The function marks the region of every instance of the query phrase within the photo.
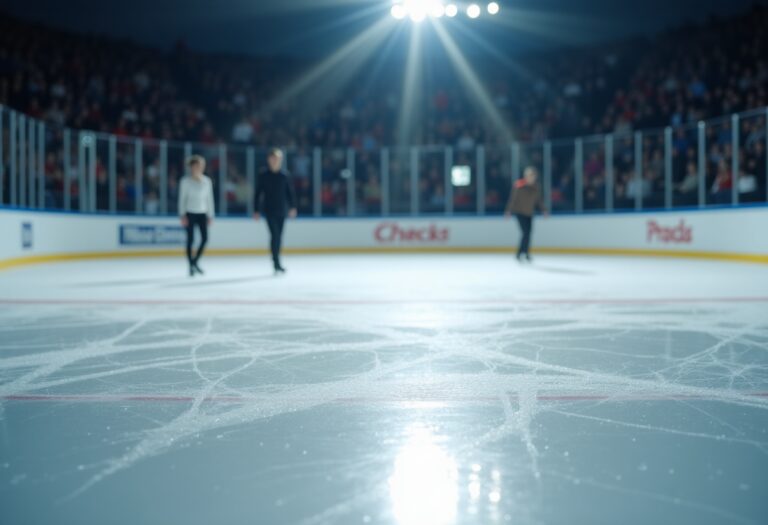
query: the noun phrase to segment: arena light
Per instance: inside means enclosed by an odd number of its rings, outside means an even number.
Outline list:
[[[481,10],[478,4],[471,4],[467,7],[466,12],[467,16],[472,19],[475,19],[479,17],[481,13]]]
[[[411,2],[412,4],[408,10],[412,21],[417,23],[422,21],[426,18],[427,14],[427,7],[424,2],[418,2],[414,1],[416,2]]]
[[[495,15],[500,11],[500,7],[498,3],[496,2],[490,2],[487,6],[487,10],[489,14],[494,15]]]
[[[390,10],[391,16],[397,20],[401,20],[407,17],[416,23],[421,22],[427,18],[440,18],[444,16],[456,16],[458,9],[455,4],[450,4],[447,8],[443,0],[394,0],[394,3]]]
[[[445,13],[445,6],[440,2],[433,2],[430,7],[429,14],[432,18],[438,18],[442,17]]]
[[[398,3],[398,4],[393,5],[390,12],[392,17],[398,20],[405,18],[406,14],[406,10],[403,5]]]

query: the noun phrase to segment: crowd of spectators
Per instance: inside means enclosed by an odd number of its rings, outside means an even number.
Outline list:
[[[173,211],[176,182],[182,171],[183,141],[192,141],[209,159],[211,172],[225,171],[223,190],[230,211],[245,212],[250,188],[246,175],[245,146],[287,146],[289,167],[297,184],[302,212],[312,210],[313,147],[323,148],[320,195],[324,212],[346,214],[351,200],[356,213],[379,213],[382,200],[381,147],[398,144],[397,121],[402,95],[402,63],[385,65],[382,78],[372,79],[366,67],[319,107],[312,107],[312,93],[272,102],[312,65],[302,60],[218,55],[197,52],[180,43],[168,52],[102,36],[71,34],[0,15],[0,104],[56,125],[146,139],[140,189],[135,183],[131,141],[118,146],[117,198],[120,209],[132,209],[140,191],[145,212],[161,211],[160,195],[166,195],[168,211]],[[755,7],[743,15],[684,26],[658,35],[579,49],[552,50],[515,58],[516,67],[478,68],[496,110],[523,145],[519,163],[544,167],[542,140],[552,140],[552,202],[557,210],[573,209],[576,197],[573,141],[565,138],[614,132],[613,195],[616,207],[633,207],[639,198],[646,207],[664,205],[664,126],[673,127],[673,179],[675,204],[694,204],[698,198],[697,121],[768,106],[767,8]],[[478,168],[477,146],[482,144],[487,187],[482,203],[489,212],[501,211],[511,176],[511,149],[448,66],[424,83],[418,102],[420,113],[410,144],[455,147],[453,162]],[[707,127],[705,163],[707,203],[728,202],[735,183],[742,200],[766,200],[765,113],[739,122],[739,174],[731,174],[732,132],[728,117]],[[424,147],[419,158],[418,206],[422,212],[439,212],[446,208],[445,157],[442,149]],[[606,154],[603,140],[584,139],[583,148],[583,202],[586,209],[602,209],[606,200]],[[390,146],[389,185],[391,212],[408,212],[411,206],[410,152]],[[64,183],[61,154],[53,143],[45,163],[56,206],[62,204]],[[454,211],[474,212],[479,208],[475,185],[452,188]],[[109,193],[105,156],[97,154],[98,207],[106,207]],[[160,153],[157,138],[171,143],[168,164],[170,186],[160,191]],[[642,177],[637,178],[633,130],[645,130],[641,143]],[[356,173],[353,198],[347,197],[350,161]],[[69,186],[74,202],[79,194],[76,179]],[[230,143],[223,158],[217,144]]]

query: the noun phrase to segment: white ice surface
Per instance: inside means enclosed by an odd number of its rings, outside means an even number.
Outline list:
[[[652,523],[762,523],[768,516],[768,455],[768,266],[673,259],[542,257],[529,267],[502,255],[392,256],[298,257],[287,259],[288,275],[275,279],[262,258],[206,258],[206,276],[189,279],[180,259],[87,261],[24,267],[0,273],[0,415],[5,431],[0,465],[0,514],[29,523],[56,515],[61,523],[98,523],[98,502],[139,486],[167,481],[167,468],[209,471],[207,484],[183,478],[179,483],[209,499],[221,523],[245,523],[257,511],[270,523],[390,523],[431,525],[454,523]],[[164,506],[135,496],[124,521],[206,523],[206,510],[170,497]],[[257,510],[247,510],[251,484],[260,487]],[[248,460],[229,467],[217,470],[234,451]],[[276,451],[251,456],[254,443]],[[61,426],[70,440],[45,434]],[[605,497],[616,502],[597,511]]]

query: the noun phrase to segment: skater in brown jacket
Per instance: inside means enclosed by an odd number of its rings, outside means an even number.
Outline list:
[[[524,171],[524,177],[515,182],[505,210],[505,217],[509,218],[514,214],[517,218],[522,232],[522,236],[516,258],[521,261],[523,257],[530,262],[531,258],[529,253],[533,218],[537,207],[546,217],[548,211],[544,208],[540,186],[537,184],[538,174],[534,167],[529,166]]]

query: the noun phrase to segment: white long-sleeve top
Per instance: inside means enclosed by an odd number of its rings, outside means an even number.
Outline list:
[[[206,214],[209,218],[213,218],[215,212],[212,182],[210,178],[204,174],[200,181],[188,175],[181,179],[179,190],[178,207],[178,212],[181,217],[187,213]]]

